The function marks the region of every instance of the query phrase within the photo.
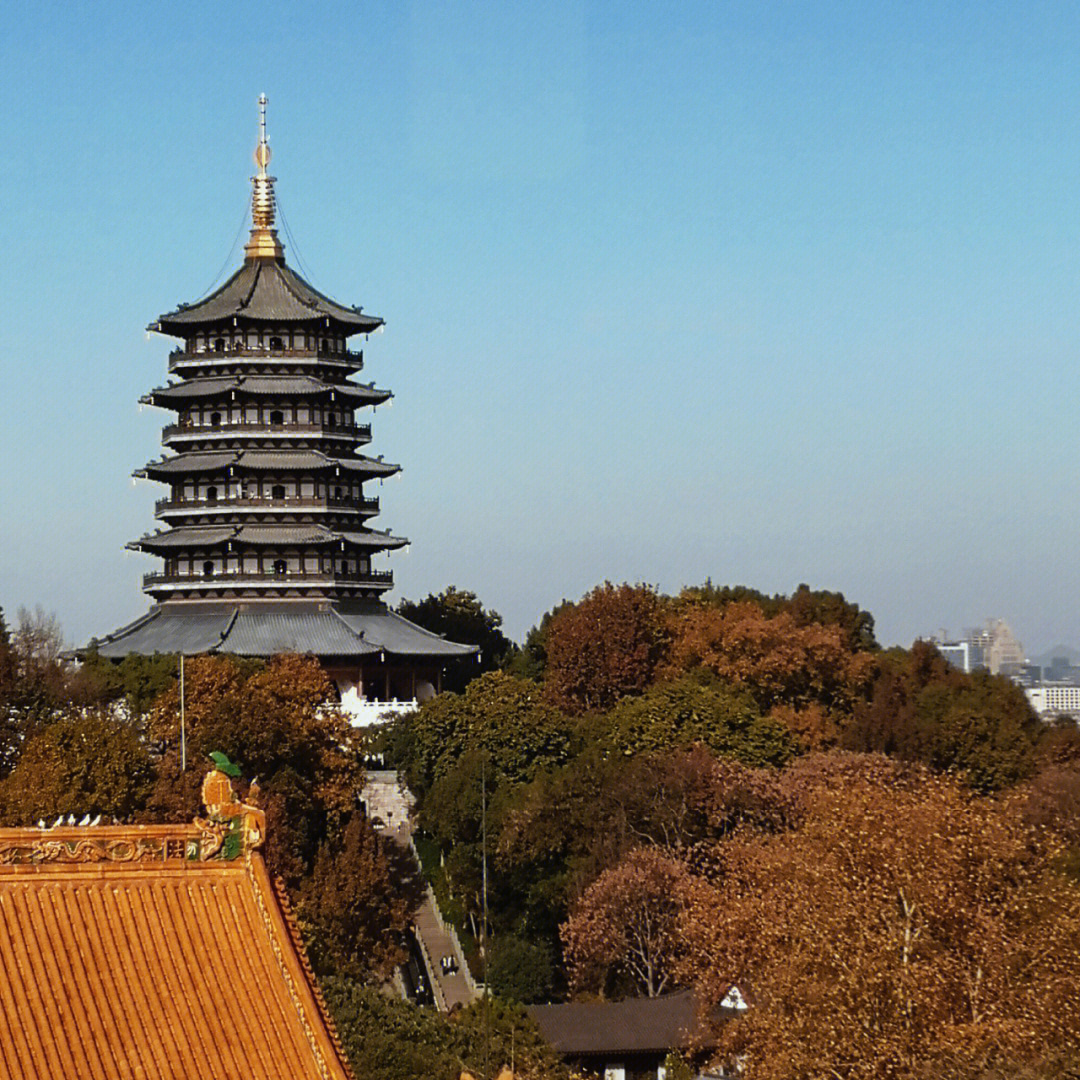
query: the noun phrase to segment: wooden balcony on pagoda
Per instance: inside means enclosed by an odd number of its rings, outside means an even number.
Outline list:
[[[198,589],[230,589],[278,587],[293,588],[360,588],[364,587],[389,588],[393,582],[393,572],[372,570],[351,575],[326,571],[277,571],[269,568],[262,571],[218,570],[211,574],[199,572],[156,572],[143,575],[143,588],[152,593]]]
[[[266,512],[325,510],[341,513],[355,512],[365,515],[376,515],[379,511],[379,497],[293,497],[277,498],[276,497],[246,497],[210,499],[204,498],[163,498],[155,502],[155,516],[171,513],[230,512],[234,510]]]
[[[363,444],[371,440],[371,425],[341,422],[334,425],[286,422],[274,424],[256,421],[249,422],[195,425],[186,423],[167,424],[162,430],[162,444],[174,445],[233,436],[244,438],[307,439],[314,437],[321,439],[345,439]]]
[[[305,348],[249,346],[226,342],[225,347],[221,349],[190,350],[182,347],[171,350],[168,360],[169,372],[181,371],[186,367],[231,360],[256,361],[267,359],[295,360],[325,364],[338,364],[353,371],[363,370],[364,357],[363,350],[340,349],[335,352],[323,351],[316,348]]]

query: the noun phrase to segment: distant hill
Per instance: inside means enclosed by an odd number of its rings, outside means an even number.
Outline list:
[[[1031,662],[1042,667],[1048,667],[1055,657],[1067,657],[1070,664],[1080,664],[1080,649],[1064,645],[1058,645],[1038,655],[1031,657]]]

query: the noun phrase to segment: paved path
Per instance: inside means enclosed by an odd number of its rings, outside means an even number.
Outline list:
[[[433,894],[428,886],[413,917],[413,927],[424,957],[437,1008],[444,1013],[459,1005],[467,1005],[476,999],[477,995],[463,972],[465,961],[451,937],[446,931],[439,916]],[[387,834],[408,851],[415,861],[410,842],[410,832],[407,825],[401,825]],[[454,956],[460,969],[452,974],[444,974],[439,963],[444,956]]]

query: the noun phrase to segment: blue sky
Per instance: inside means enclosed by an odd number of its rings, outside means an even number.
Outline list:
[[[414,541],[391,559],[399,596],[418,597],[451,583],[475,590],[518,638],[547,609],[605,579],[649,581],[668,591],[706,578],[788,592],[801,581],[839,590],[873,612],[886,643],[1004,616],[1032,652],[1080,637],[1077,479],[1080,238],[1080,8],[1068,3],[457,3],[13,3],[0,7],[0,347],[5,405],[0,433],[0,604],[11,617],[21,603],[56,611],[73,641],[107,631],[145,610],[138,579],[156,563],[122,546],[151,527],[157,486],[128,476],[157,453],[165,413],[136,407],[138,396],[165,381],[168,340],[143,333],[156,314],[199,297],[214,281],[246,216],[258,94],[265,90],[288,258],[329,294],[387,318],[386,332],[368,342],[366,376],[396,391],[393,406],[376,411],[373,450],[405,466],[382,490],[382,524]]]

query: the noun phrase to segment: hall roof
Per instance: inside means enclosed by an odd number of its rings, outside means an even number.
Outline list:
[[[381,318],[363,314],[359,307],[344,307],[318,291],[285,264],[284,259],[250,258],[218,289],[203,299],[160,316],[148,329],[182,337],[198,326],[219,324],[236,319],[263,324],[329,321],[351,334],[373,332],[385,324]]]
[[[477,654],[477,647],[451,642],[418,626],[379,603],[292,602],[275,605],[266,603],[189,605],[157,604],[144,616],[96,643],[97,652],[103,657],[120,660],[127,655],[226,653],[249,656],[270,656],[278,653],[295,652],[330,658],[389,657],[445,661]]]
[[[306,958],[284,892],[273,882],[257,849],[265,819],[256,809],[236,803],[229,787],[219,806],[207,806],[207,817],[188,825],[0,828],[0,1080],[238,1080],[353,1080]]]

